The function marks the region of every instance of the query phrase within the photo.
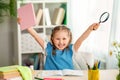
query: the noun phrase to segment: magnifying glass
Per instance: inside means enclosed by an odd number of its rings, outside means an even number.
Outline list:
[[[99,19],[99,23],[103,23],[107,21],[109,17],[109,13],[107,12],[103,12],[105,13],[102,13]]]

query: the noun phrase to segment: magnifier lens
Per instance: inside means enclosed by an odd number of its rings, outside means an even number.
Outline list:
[[[107,20],[109,17],[109,13],[107,12],[105,12],[100,16],[99,23],[103,23],[103,22],[107,21]]]

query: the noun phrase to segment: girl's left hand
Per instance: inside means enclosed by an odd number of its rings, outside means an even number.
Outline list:
[[[92,30],[97,30],[100,24],[98,23],[93,23],[92,26]]]

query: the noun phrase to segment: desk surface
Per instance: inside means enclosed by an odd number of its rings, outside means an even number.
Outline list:
[[[100,80],[116,80],[116,77],[118,73],[118,70],[100,70]],[[82,76],[53,76],[51,77],[56,77],[63,78],[65,80],[88,80],[88,75],[86,74],[88,74],[87,70],[82,70],[84,75]],[[42,72],[38,70],[39,71],[35,71],[35,74]],[[49,76],[49,78],[50,78],[50,77]]]

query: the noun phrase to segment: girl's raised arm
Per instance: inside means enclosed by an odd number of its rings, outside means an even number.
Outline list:
[[[41,38],[40,37],[36,31],[31,27],[26,30],[34,37],[34,38],[40,45],[44,51],[44,40]]]
[[[99,25],[99,23],[93,23],[93,24],[89,26],[87,30],[81,35],[75,43],[74,46],[75,51],[77,52],[83,41],[88,37],[91,32],[92,31],[98,29]]]
[[[40,45],[44,51],[44,40],[43,39],[39,37],[38,33],[31,27],[29,28],[27,28],[27,30],[34,38]],[[20,24],[21,19],[19,18],[17,18],[18,25],[19,24]]]

